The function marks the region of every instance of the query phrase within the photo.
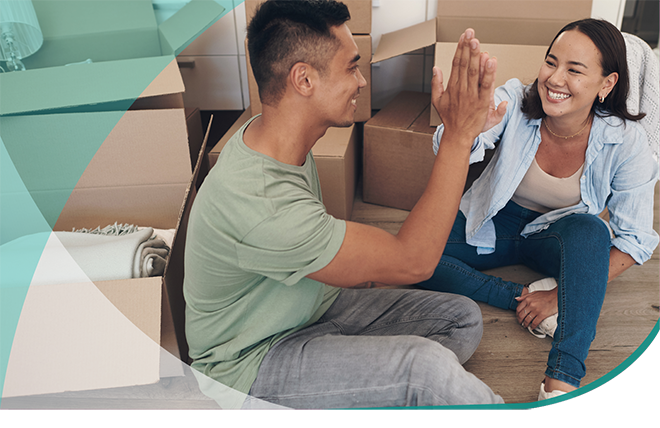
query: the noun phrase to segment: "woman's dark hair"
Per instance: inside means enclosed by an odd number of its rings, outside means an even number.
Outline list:
[[[576,30],[588,36],[600,52],[601,58],[602,76],[604,77],[614,72],[618,73],[618,81],[603,103],[595,99],[591,109],[591,115],[608,116],[613,116],[634,121],[641,120],[645,116],[644,112],[634,116],[628,111],[626,105],[629,89],[629,83],[626,48],[623,36],[615,26],[605,20],[593,19],[582,19],[568,24],[558,32],[546,52],[547,57],[555,41],[562,33],[572,30]],[[540,119],[546,116],[543,110],[538,90],[538,79],[530,86],[523,97],[521,110],[528,119]]]
[[[248,49],[250,63],[259,91],[261,102],[267,105],[277,105],[284,93],[286,86],[286,78],[292,67],[300,61],[311,65],[322,75],[327,71],[327,67],[339,48],[340,42],[331,31],[331,27],[342,25],[350,19],[350,14],[345,4],[332,0],[269,0],[259,6],[247,29]]]

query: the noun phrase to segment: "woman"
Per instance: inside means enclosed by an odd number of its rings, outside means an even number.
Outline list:
[[[497,148],[493,158],[481,176],[465,194],[442,258],[432,278],[420,286],[433,290],[458,293],[495,306],[515,310],[522,326],[540,334],[554,336],[539,400],[576,390],[585,374],[585,361],[591,344],[608,282],[634,264],[641,264],[648,260],[658,243],[658,237],[652,227],[654,189],[658,176],[658,166],[650,152],[645,133],[637,121],[645,115],[632,115],[627,111],[628,77],[624,39],[619,31],[606,21],[587,19],[568,24],[561,30],[550,45],[536,81],[527,87],[514,78],[496,90],[494,97],[498,112],[507,109],[499,124],[488,124],[473,146],[471,162],[482,160],[486,149]],[[511,264],[524,264],[548,277],[525,286],[478,272]],[[438,146],[443,130],[441,125],[434,136],[434,150]],[[609,211],[609,225],[598,216],[606,207]]]

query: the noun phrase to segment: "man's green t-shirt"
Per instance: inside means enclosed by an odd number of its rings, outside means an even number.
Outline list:
[[[230,139],[201,187],[191,210],[186,243],[184,293],[186,304],[186,334],[194,369],[231,388],[247,393],[255,379],[262,359],[275,342],[289,334],[317,321],[335,299],[340,290],[305,277],[326,266],[335,256],[344,240],[346,223],[329,215],[321,201],[321,191],[315,162],[310,152],[303,166],[287,165],[251,149],[243,143],[243,132],[253,118]]]

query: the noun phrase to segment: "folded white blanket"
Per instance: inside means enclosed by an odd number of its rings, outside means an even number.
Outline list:
[[[123,279],[162,275],[164,268],[164,263],[156,262],[156,267],[163,267],[159,270],[153,268],[153,259],[159,259],[166,260],[169,249],[163,240],[157,239],[152,239],[153,228],[145,228],[134,232],[119,236],[76,232],[54,232],[57,238],[72,258],[91,280],[106,280]],[[57,257],[58,251],[49,254],[47,246],[42,257]],[[143,256],[151,260],[152,268],[148,269],[149,263],[143,260]],[[150,253],[149,249],[158,249],[162,251]]]
[[[76,233],[110,237],[114,239],[105,239],[98,242],[93,242],[92,245],[112,245],[110,255],[123,257],[129,253],[133,256],[132,277],[137,278],[163,275],[167,259],[174,237],[175,229],[156,229],[148,227],[144,228],[128,224],[120,224],[116,223],[103,228],[89,229],[79,229],[72,232],[56,232],[58,236],[63,235],[69,241],[66,247],[71,246],[71,240],[76,245],[86,245],[85,239],[67,234]],[[83,264],[87,269],[91,268],[98,273],[98,266],[86,259]],[[117,239],[117,238],[131,235],[130,238]],[[92,251],[99,251],[95,247]]]
[[[32,285],[41,285],[84,282],[90,280],[95,281],[128,279],[163,275],[170,248],[169,243],[173,230],[162,230],[158,236],[151,227],[140,228],[115,224],[102,229],[44,233],[24,236],[3,245],[3,254],[18,263],[30,258],[36,252],[42,252],[32,281]]]

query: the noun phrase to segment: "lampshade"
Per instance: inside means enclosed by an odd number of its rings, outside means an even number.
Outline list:
[[[33,4],[30,0],[0,0],[0,61],[7,61],[9,68],[13,69],[11,63],[13,63],[15,68],[17,62],[21,68],[20,60],[36,52],[43,45],[43,35],[40,28]]]

